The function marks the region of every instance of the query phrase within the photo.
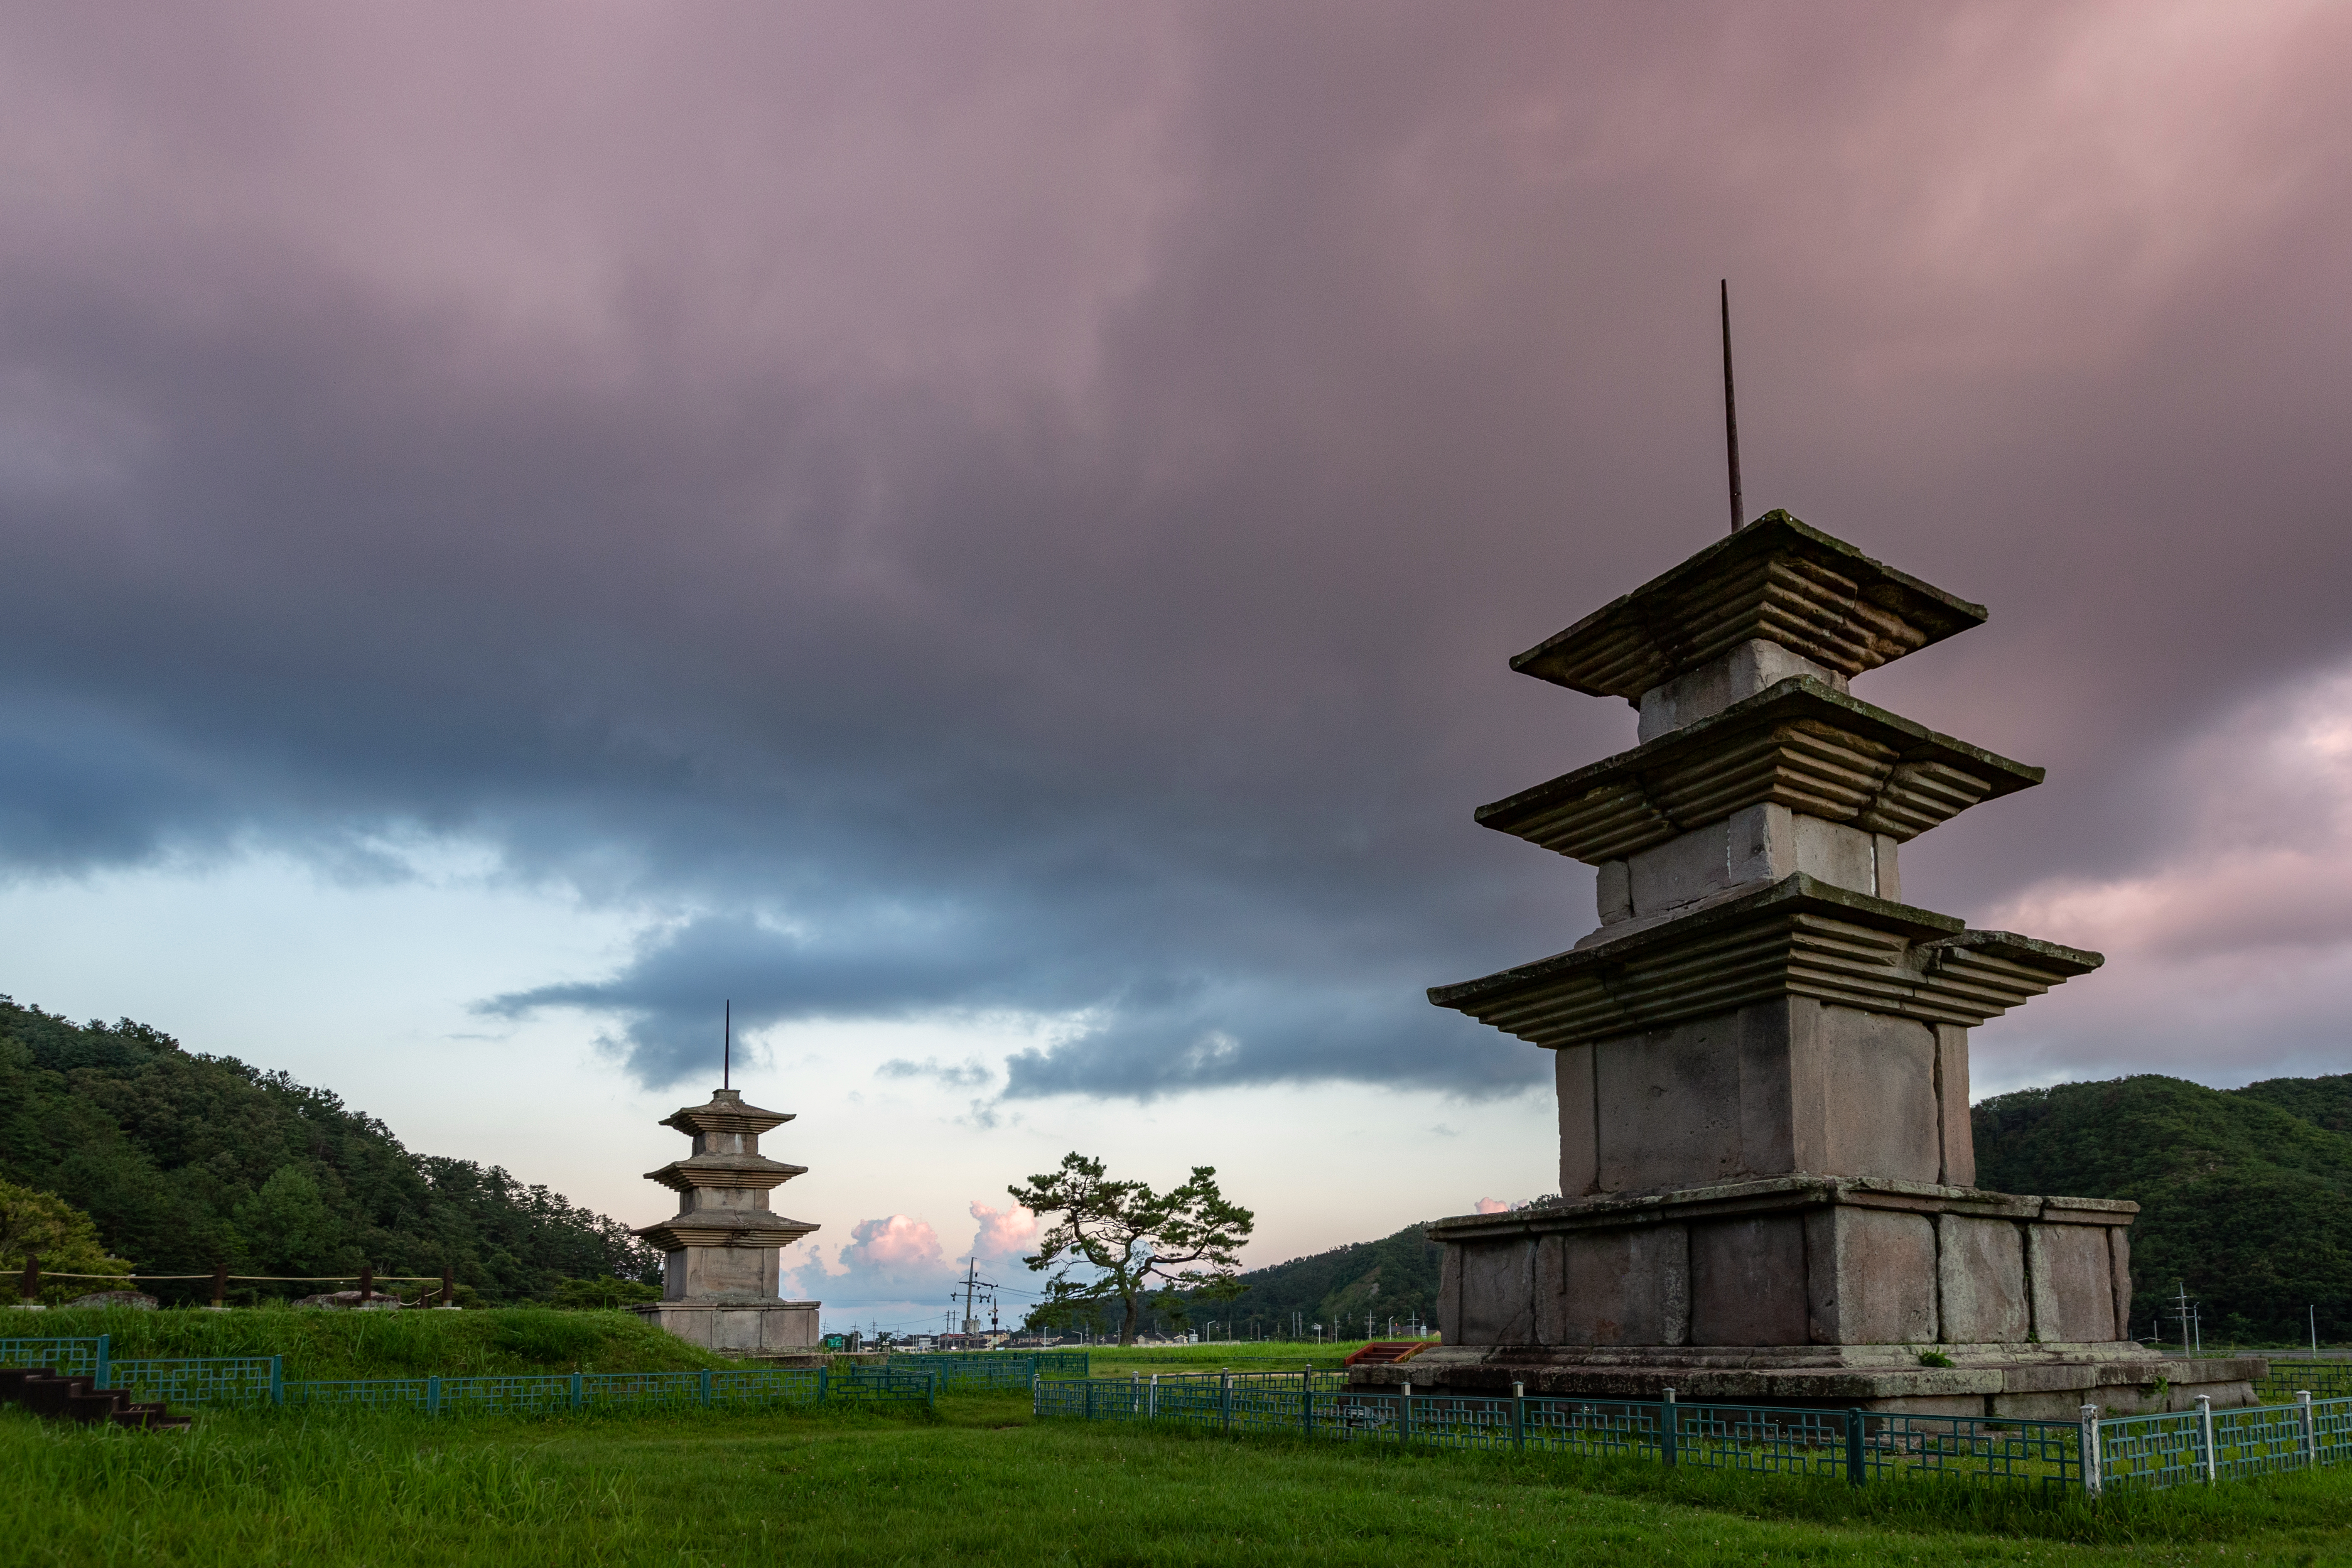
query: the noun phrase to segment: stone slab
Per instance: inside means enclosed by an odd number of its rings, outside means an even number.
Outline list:
[[[1946,1214],[1936,1216],[1937,1234],[1937,1286],[1943,1335],[1953,1342],[2024,1342],[2032,1326],[2027,1297],[2022,1229],[2017,1223]]]
[[[2012,1352],[1956,1367],[1774,1364],[1767,1356],[1738,1365],[1717,1364],[1703,1351],[1676,1362],[1580,1361],[1572,1352],[1522,1345],[1479,1350],[1448,1345],[1423,1352],[1403,1366],[1351,1368],[1351,1384],[1379,1388],[1411,1380],[1416,1388],[1502,1394],[1517,1382],[1531,1395],[1658,1400],[1671,1388],[1680,1401],[1849,1407],[2027,1419],[2074,1420],[2083,1404],[2096,1404],[2109,1415],[2189,1409],[2200,1394],[2221,1409],[2256,1404],[2251,1384],[2268,1371],[2262,1357],[2171,1359],[2142,1352],[2127,1361],[2096,1354],[2102,1347],[1979,1347]]]
[[[1550,1280],[1538,1257],[1538,1342],[1555,1344],[1683,1344],[1689,1336],[1691,1315],[1687,1228],[1669,1226],[1606,1232],[1588,1232],[1543,1237],[1541,1244],[1559,1263],[1558,1294],[1545,1290]]]
[[[2073,1223],[2040,1223],[2024,1227],[2027,1279],[2036,1328],[2045,1338],[2075,1341],[2108,1340],[2119,1337],[2115,1310],[2116,1291],[2110,1274],[2112,1256],[2105,1227]]]
[[[1817,1343],[1932,1344],[1937,1342],[1937,1242],[1934,1219],[1916,1213],[1832,1206],[1809,1212],[1805,1218],[1810,1342]]]
[[[1803,1215],[1783,1213],[1733,1219],[1690,1227],[1689,1252],[1692,1342],[1715,1345],[1782,1345],[1808,1343],[1810,1331]]]
[[[708,1302],[660,1302],[638,1304],[630,1309],[656,1327],[688,1342],[723,1353],[768,1354],[810,1350],[820,1344],[819,1302],[778,1300],[762,1303]]]

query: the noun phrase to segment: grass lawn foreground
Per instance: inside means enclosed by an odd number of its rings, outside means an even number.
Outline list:
[[[440,1564],[1066,1563],[1074,1564],[1664,1563],[2328,1563],[2352,1561],[2352,1476],[2335,1471],[2108,1503],[2095,1511],[1927,1482],[1851,1490],[1841,1483],[1712,1475],[1502,1455],[1436,1453],[1031,1420],[1024,1394],[945,1396],[935,1414],[880,1412],[443,1420],[401,1415],[212,1415],[185,1435],[85,1429],[0,1413],[0,1534],[9,1563],[343,1564],[419,1558]]]
[[[415,1559],[452,1564],[1328,1563],[1430,1566],[1434,1563],[2352,1563],[2352,1469],[2084,1504],[2042,1504],[2000,1490],[1917,1481],[1853,1489],[1841,1483],[1496,1453],[1400,1452],[1381,1447],[1032,1419],[1026,1392],[941,1395],[936,1408],[482,1418],[334,1412],[207,1413],[185,1434],[81,1428],[0,1409],[0,1563],[345,1564]],[[111,1333],[117,1355],[247,1353],[282,1346],[289,1377],[503,1371],[621,1371],[715,1361],[618,1313],[499,1312],[435,1315],[286,1313],[47,1315],[47,1331]],[[1097,1375],[1336,1364],[1345,1345],[1100,1351]]]

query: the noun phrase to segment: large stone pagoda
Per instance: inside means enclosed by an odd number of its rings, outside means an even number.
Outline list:
[[[771,1191],[806,1169],[768,1158],[760,1152],[759,1137],[794,1117],[745,1104],[740,1091],[721,1088],[703,1105],[680,1109],[660,1123],[691,1137],[691,1153],[646,1175],[680,1194],[677,1215],[635,1233],[666,1252],[663,1300],[633,1309],[667,1331],[716,1351],[742,1355],[793,1353],[813,1350],[819,1342],[819,1302],[783,1300],[780,1295],[780,1250],[820,1227],[771,1210]]]
[[[1432,999],[1556,1054],[1561,1198],[1532,1209],[1443,1221],[1442,1348],[1360,1380],[1604,1396],[1843,1404],[1919,1412],[2068,1416],[2087,1402],[2116,1410],[2250,1403],[2259,1361],[2169,1361],[2129,1339],[2128,1202],[1996,1194],[1976,1188],[1969,1098],[1969,1030],[2102,963],[2100,955],[1965,922],[1903,901],[1899,847],[1971,805],[2041,783],[2042,772],[1938,733],[1849,695],[1852,679],[1982,622],[1987,612],[1775,510],[1517,658],[1513,668],[1588,695],[1622,697],[1640,710],[1637,747],[1479,809],[1478,822],[1598,868],[1600,927],[1563,953],[1429,993]]]

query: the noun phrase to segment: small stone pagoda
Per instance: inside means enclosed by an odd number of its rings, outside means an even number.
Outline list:
[[[1440,1221],[1442,1346],[1399,1368],[1360,1368],[1359,1381],[1612,1397],[1839,1405],[1911,1412],[2070,1418],[2084,1403],[2120,1411],[2251,1403],[2259,1360],[2168,1361],[2129,1339],[2128,1202],[1999,1194],[1976,1188],[1969,1093],[1969,1030],[2101,963],[2101,955],[1964,922],[1905,902],[1897,858],[1903,844],[1973,805],[2040,783],[2043,773],[1853,698],[1852,679],[1983,622],[1987,612],[1775,510],[1512,660],[1514,669],[1589,695],[1621,697],[1639,709],[1638,746],[1479,809],[1479,823],[1599,868],[1599,928],[1559,954],[1429,993],[1432,999],[1555,1054],[1562,1197],[1536,1208]]]
[[[721,1088],[705,1105],[681,1109],[660,1123],[690,1136],[691,1153],[646,1176],[680,1194],[679,1210],[672,1218],[635,1232],[666,1253],[664,1297],[633,1309],[672,1334],[719,1352],[739,1355],[788,1354],[812,1351],[819,1342],[819,1302],[785,1300],[780,1298],[780,1250],[820,1227],[776,1214],[770,1208],[770,1192],[806,1169],[767,1158],[759,1150],[760,1137],[794,1117],[744,1104],[740,1091]]]

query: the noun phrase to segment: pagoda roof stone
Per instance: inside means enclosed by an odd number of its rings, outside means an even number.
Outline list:
[[[1751,893],[1601,944],[1568,952],[1474,980],[1430,989],[1429,999],[1540,1047],[1557,1048],[1632,1035],[1788,994],[1927,1021],[1973,1026],[2104,963],[2103,955],[2006,932],[1969,931],[1955,918],[1843,889],[1800,872]]]
[[[682,1108],[658,1123],[691,1136],[696,1133],[763,1133],[795,1118],[793,1113],[775,1112],[744,1103],[740,1091],[723,1089],[713,1091],[712,1099],[702,1106]]]
[[[703,1154],[674,1162],[646,1174],[645,1178],[679,1192],[698,1188],[768,1190],[805,1173],[807,1168],[756,1155],[738,1154]]]
[[[1978,803],[2038,784],[2044,771],[1969,745],[1836,690],[1812,677],[1796,677],[1640,746],[1477,808],[1478,823],[1593,865],[1633,854],[1753,805],[1767,803],[1906,841]]]
[[[1616,696],[1638,703],[1642,694],[1756,638],[1773,643],[1849,679],[1985,621],[1987,610],[1866,556],[1855,548],[1776,509],[1511,660],[1513,669],[1589,694]]]
[[[790,1218],[767,1210],[693,1210],[668,1218],[633,1233],[667,1253],[692,1247],[777,1247],[788,1246],[820,1228],[816,1224]]]

